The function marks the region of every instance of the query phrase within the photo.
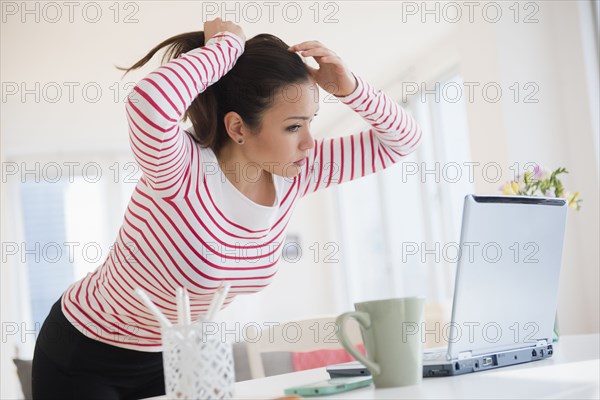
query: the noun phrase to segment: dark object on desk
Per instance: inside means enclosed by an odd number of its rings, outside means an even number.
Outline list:
[[[329,374],[331,378],[343,377],[358,376],[370,376],[371,374],[369,370],[361,363],[357,361],[350,362],[333,365],[327,366],[326,370]]]

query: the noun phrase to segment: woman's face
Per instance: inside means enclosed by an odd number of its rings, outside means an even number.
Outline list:
[[[294,84],[284,87],[277,95],[273,106],[263,114],[263,123],[259,134],[244,135],[244,143],[241,147],[247,159],[262,166],[263,169],[280,176],[291,177],[298,175],[309,152],[314,146],[314,140],[311,134],[310,124],[319,109],[319,98],[318,87],[312,80],[301,84]]]

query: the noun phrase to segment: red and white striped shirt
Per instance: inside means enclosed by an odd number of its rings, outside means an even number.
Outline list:
[[[115,346],[142,351],[162,351],[159,322],[140,300],[134,291],[139,285],[172,322],[176,322],[176,287],[184,286],[189,291],[193,321],[205,312],[212,296],[222,280],[232,284],[225,306],[238,295],[258,292],[271,283],[277,271],[288,225],[297,201],[309,193],[368,175],[392,165],[414,150],[421,137],[421,131],[415,120],[397,103],[356,75],[358,86],[352,94],[339,98],[369,123],[371,128],[350,136],[317,140],[300,174],[292,179],[273,175],[277,197],[272,207],[256,204],[236,189],[223,173],[212,150],[200,147],[179,124],[180,118],[198,94],[231,70],[244,49],[244,42],[231,32],[219,32],[202,47],[190,51],[156,69],[138,83],[129,95],[126,106],[131,148],[143,173],[131,197],[117,238],[104,263],[93,272],[68,287],[62,298],[62,309],[67,319],[80,331],[89,337]]]

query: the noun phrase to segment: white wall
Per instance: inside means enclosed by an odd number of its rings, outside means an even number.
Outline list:
[[[498,82],[507,93],[497,104],[478,100],[468,106],[472,159],[483,163],[495,161],[506,168],[516,161],[537,161],[550,167],[566,166],[571,172],[565,181],[567,187],[580,191],[585,201],[581,212],[570,211],[563,265],[559,309],[561,328],[564,333],[599,332],[598,267],[598,155],[594,146],[598,134],[589,100],[589,70],[585,64],[578,2],[559,1],[538,2],[537,24],[516,24],[507,17],[495,24],[486,22],[476,13],[476,23],[435,22],[430,15],[423,24],[419,15],[404,15],[401,2],[338,2],[337,24],[314,23],[308,2],[302,7],[307,17],[292,25],[276,15],[274,23],[240,21],[249,37],[264,31],[278,35],[290,44],[317,38],[339,54],[350,68],[381,89],[397,87],[400,79],[429,80],[456,60],[465,82]],[[26,83],[28,88],[55,82],[64,90],[60,102],[35,101],[30,94],[23,103],[18,95],[2,100],[1,147],[2,161],[18,161],[25,156],[80,160],[82,152],[129,153],[123,102],[127,82],[135,82],[154,67],[148,66],[123,78],[112,64],[130,65],[166,37],[186,31],[202,30],[202,2],[173,2],[169,8],[162,2],[139,2],[136,17],[139,23],[122,24],[123,9],[118,23],[113,22],[109,3],[101,3],[106,17],[96,24],[87,23],[77,13],[73,24],[64,19],[56,23],[8,15],[1,28],[1,66],[3,83]],[[343,284],[343,265],[315,263],[305,256],[299,263],[282,264],[276,282],[259,294],[237,299],[221,317],[231,321],[277,321],[343,311],[347,305]],[[290,233],[298,233],[306,255],[311,244],[338,240],[332,190],[310,196],[300,205],[290,225]],[[322,104],[322,111],[313,125],[316,136],[337,136],[354,130],[360,121],[340,104]],[[15,266],[2,264],[2,322],[22,319],[10,305],[14,296]],[[20,390],[11,374],[12,343],[2,343],[2,398],[15,398]],[[540,86],[539,104],[513,103],[507,88],[514,82],[534,81]],[[2,240],[16,237],[15,227],[5,217],[15,212],[8,207],[6,185],[2,187]],[[97,103],[85,101],[80,88],[87,83],[98,83],[104,94]],[[495,193],[498,185],[479,176],[475,183],[479,193]],[[78,82],[74,103],[68,101],[66,82]],[[321,10],[320,19],[332,9]],[[117,87],[119,100],[112,99]]]
[[[536,162],[553,169],[564,165],[570,172],[564,179],[565,188],[580,192],[584,201],[581,212],[569,211],[563,261],[558,309],[561,332],[566,333],[599,332],[599,261],[597,248],[599,240],[597,138],[598,104],[590,108],[588,90],[597,90],[597,76],[591,82],[586,74],[585,58],[580,26],[581,15],[578,2],[539,2],[538,23],[516,24],[510,19],[503,19],[496,24],[463,25],[461,31],[461,65],[465,81],[486,82],[498,82],[505,92],[499,103],[477,102],[468,105],[474,160],[485,162],[495,161],[504,166]],[[522,88],[528,81],[540,88],[536,96],[538,103],[525,103],[522,95],[533,91],[523,91],[516,102],[512,91],[506,90],[517,81]],[[496,192],[498,184],[479,178],[476,188],[481,192]],[[510,179],[511,171],[505,168],[505,175]]]

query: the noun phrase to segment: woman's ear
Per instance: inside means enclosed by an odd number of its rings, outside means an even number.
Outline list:
[[[224,115],[224,125],[227,132],[229,136],[233,141],[237,142],[241,139],[243,142],[246,138],[247,132],[243,121],[241,117],[235,111],[231,111]]]

